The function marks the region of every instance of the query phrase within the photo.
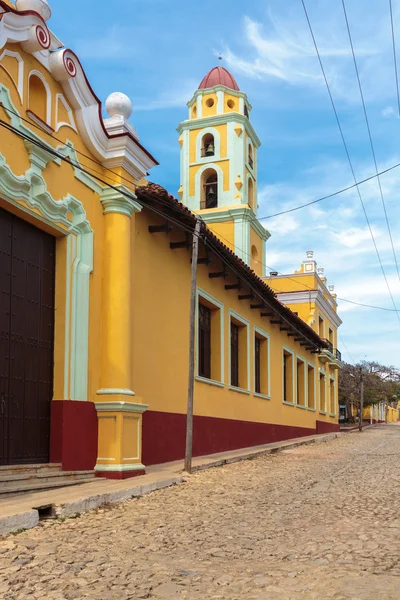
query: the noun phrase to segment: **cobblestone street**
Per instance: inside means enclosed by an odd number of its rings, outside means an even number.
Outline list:
[[[353,433],[327,443],[305,446],[260,458],[202,472],[189,477],[185,484],[163,490],[109,509],[102,509],[65,522],[47,521],[36,529],[7,537],[0,542],[0,597],[9,600],[94,598],[100,600],[118,600],[148,598],[265,600],[314,599],[388,600],[400,599],[400,425],[393,424],[366,429],[363,434]]]

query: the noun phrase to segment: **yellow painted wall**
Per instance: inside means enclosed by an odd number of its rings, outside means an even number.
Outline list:
[[[103,254],[102,242],[103,232],[103,208],[97,193],[76,179],[72,166],[62,161],[60,166],[51,161],[43,172],[49,191],[56,200],[62,199],[69,193],[75,196],[84,206],[88,220],[94,232],[94,262],[95,268],[90,280],[89,363],[89,383],[88,400],[95,400],[100,378],[100,340],[102,319],[101,293]],[[62,127],[52,136],[34,125],[26,114],[28,98],[27,87],[30,70],[37,70],[44,76],[50,87],[52,95],[51,127],[55,130],[56,94],[63,93],[60,84],[53,80],[48,71],[31,55],[24,52],[18,45],[7,45],[8,49],[20,53],[24,61],[24,105],[22,105],[16,89],[11,79],[4,70],[0,68],[0,81],[8,88],[12,101],[16,108],[27,121],[26,125],[34,132],[40,135],[45,142],[56,148],[68,140],[72,142],[76,150],[83,153],[86,157],[78,155],[81,164],[90,171],[94,171],[102,178],[110,180],[110,176],[93,158],[79,134],[69,127]],[[66,270],[72,268],[72,264],[67,265],[66,244],[67,238],[49,226],[14,209],[7,202],[1,202],[4,208],[31,222],[36,226],[56,236],[56,274],[55,355],[54,399],[64,399],[65,314]],[[0,139],[0,151],[5,157],[13,172],[18,175],[23,175],[31,165],[23,140],[13,133],[2,128]],[[9,122],[9,117],[4,109],[0,107],[0,118]]]
[[[229,161],[220,161],[216,160],[213,164],[217,165],[221,170],[223,174],[223,190],[228,192],[230,188],[229,169]],[[192,196],[195,194],[195,183],[196,175],[203,165],[201,164],[197,164],[189,167],[189,195]]]
[[[202,113],[203,117],[215,115],[217,114],[217,95],[214,91],[210,93],[204,94],[202,97]],[[213,102],[213,106],[208,106],[208,105],[211,101]]]
[[[190,252],[183,249],[171,251],[168,246],[173,237],[148,235],[148,225],[158,221],[145,210],[136,216],[136,249],[134,257],[134,280],[140,282],[138,289],[133,288],[134,321],[133,326],[134,351],[133,356],[133,380],[134,390],[153,411],[163,411],[183,414],[186,410],[187,394],[187,367],[190,282]],[[239,301],[237,291],[226,291],[224,285],[235,281],[208,278],[209,270],[205,265],[198,265],[198,286],[225,305],[224,323],[225,327],[225,360],[224,364],[225,386],[221,387],[197,381],[195,387],[195,414],[257,422],[265,422],[302,427],[315,428],[315,419],[332,423],[337,423],[337,418],[282,403],[282,358],[283,344],[311,362],[318,370],[319,364],[316,356],[307,352],[284,333],[261,317],[259,311],[250,310],[249,301]],[[249,394],[228,390],[229,361],[228,309],[234,310],[243,318],[249,320],[251,329],[250,358],[251,385]],[[271,401],[254,395],[253,368],[253,329],[255,325],[271,336],[270,354],[271,358]],[[151,318],[143,317],[151,314]]]
[[[250,252],[251,256],[250,261],[250,266],[255,273],[260,277],[262,277],[263,271],[263,267],[262,263],[263,259],[263,243],[264,243],[257,233],[250,226]],[[253,246],[256,252],[253,254]]]
[[[203,135],[204,128],[200,128],[198,129],[194,129],[189,131],[189,158],[190,164],[196,163],[196,145],[198,136],[202,137]],[[213,125],[213,129],[214,129],[219,133],[220,139],[220,158],[227,158],[227,124],[221,124],[219,125]]]

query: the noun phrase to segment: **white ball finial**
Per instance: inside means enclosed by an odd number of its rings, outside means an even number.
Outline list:
[[[110,117],[119,116],[129,119],[132,113],[132,103],[128,96],[120,92],[114,92],[107,98],[106,103],[106,109]]]
[[[51,10],[47,0],[16,0],[16,8],[19,12],[28,11],[32,11],[38,13],[42,17],[45,22],[51,17]]]

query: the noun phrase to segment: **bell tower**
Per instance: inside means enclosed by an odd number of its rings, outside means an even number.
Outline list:
[[[198,89],[188,103],[189,112],[188,119],[182,122],[178,128],[181,157],[180,165],[181,181],[178,193],[181,200],[186,206],[201,216],[213,232],[261,277],[264,273],[265,253],[265,243],[270,234],[263,227],[257,219],[257,154],[260,142],[250,121],[251,106],[245,93],[240,90],[234,78],[225,68],[218,66],[210,70],[201,82]]]

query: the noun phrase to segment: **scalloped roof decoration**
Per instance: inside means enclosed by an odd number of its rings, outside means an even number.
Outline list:
[[[136,179],[142,179],[152,167],[158,164],[156,160],[132,133],[132,126],[127,120],[116,132],[108,131],[102,117],[102,104],[92,88],[78,58],[74,52],[62,46],[61,42],[48,28],[41,15],[31,10],[19,12],[5,0],[0,0],[0,52],[7,43],[21,45],[23,50],[33,55],[61,86],[66,97],[74,110],[79,131],[87,147],[103,166],[111,168],[121,166]]]

